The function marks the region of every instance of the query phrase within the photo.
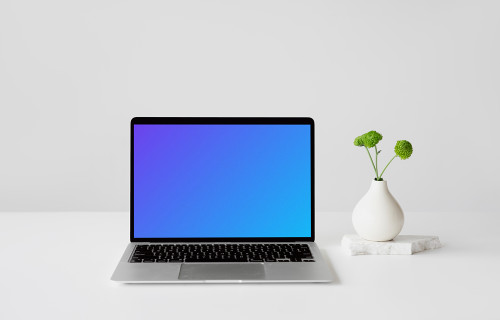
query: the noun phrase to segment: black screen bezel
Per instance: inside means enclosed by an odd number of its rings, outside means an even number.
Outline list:
[[[130,132],[131,130],[130,169],[130,241],[133,242],[287,242],[314,241],[315,237],[315,184],[314,171],[315,167],[314,150],[314,119],[307,117],[223,117],[134,117],[131,121]],[[160,125],[167,124],[212,124],[216,125],[225,124],[253,124],[261,125],[270,124],[285,124],[283,125],[297,124],[310,125],[311,179],[311,237],[247,237],[229,238],[225,237],[207,238],[138,238],[134,237],[134,139],[134,124],[156,124]]]

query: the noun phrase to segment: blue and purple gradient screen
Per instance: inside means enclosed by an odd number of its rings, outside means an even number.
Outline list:
[[[200,125],[134,124],[134,238],[216,238],[265,237],[311,237],[311,146],[310,125],[291,124],[269,125],[222,125],[204,124]]]

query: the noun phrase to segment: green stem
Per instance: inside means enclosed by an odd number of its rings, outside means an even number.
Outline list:
[[[367,147],[365,145],[365,148],[367,151],[370,158],[371,162],[376,174],[378,173],[377,172],[377,171],[371,155]],[[378,175],[377,175],[377,179],[378,179]]]
[[[388,163],[385,167],[381,174],[380,173],[380,178],[382,178],[382,176],[389,165],[394,159],[395,158],[398,156],[396,154]]]
[[[376,144],[375,146],[376,159],[375,162],[375,169],[377,177],[377,181],[379,179],[378,170],[378,152]]]

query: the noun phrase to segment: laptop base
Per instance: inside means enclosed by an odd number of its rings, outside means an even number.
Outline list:
[[[334,280],[331,270],[314,242],[308,242],[316,262],[262,262],[232,263],[130,263],[129,260],[136,245],[146,243],[130,243],[124,253],[117,267],[112,276],[111,280],[124,283],[256,283],[285,282],[330,282]]]

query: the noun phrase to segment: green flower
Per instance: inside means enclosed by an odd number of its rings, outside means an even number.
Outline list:
[[[403,160],[411,157],[413,150],[413,148],[410,142],[406,140],[399,140],[396,144],[394,150],[395,154],[390,160],[379,175],[379,169],[378,156],[381,151],[377,149],[377,145],[383,138],[381,134],[375,131],[371,131],[355,138],[354,143],[355,146],[363,146],[365,147],[376,175],[375,180],[379,181],[383,181],[382,177],[390,163],[397,157]],[[369,149],[370,148],[375,147],[374,158],[373,158]]]
[[[355,146],[364,146],[363,140],[363,136],[359,136],[355,138],[354,143]]]
[[[407,159],[412,155],[413,150],[412,146],[410,142],[405,140],[399,140],[397,142],[394,150],[397,156],[401,158],[402,160]]]
[[[373,147],[383,138],[381,134],[375,131],[371,131],[361,136],[365,147],[371,148]]]

